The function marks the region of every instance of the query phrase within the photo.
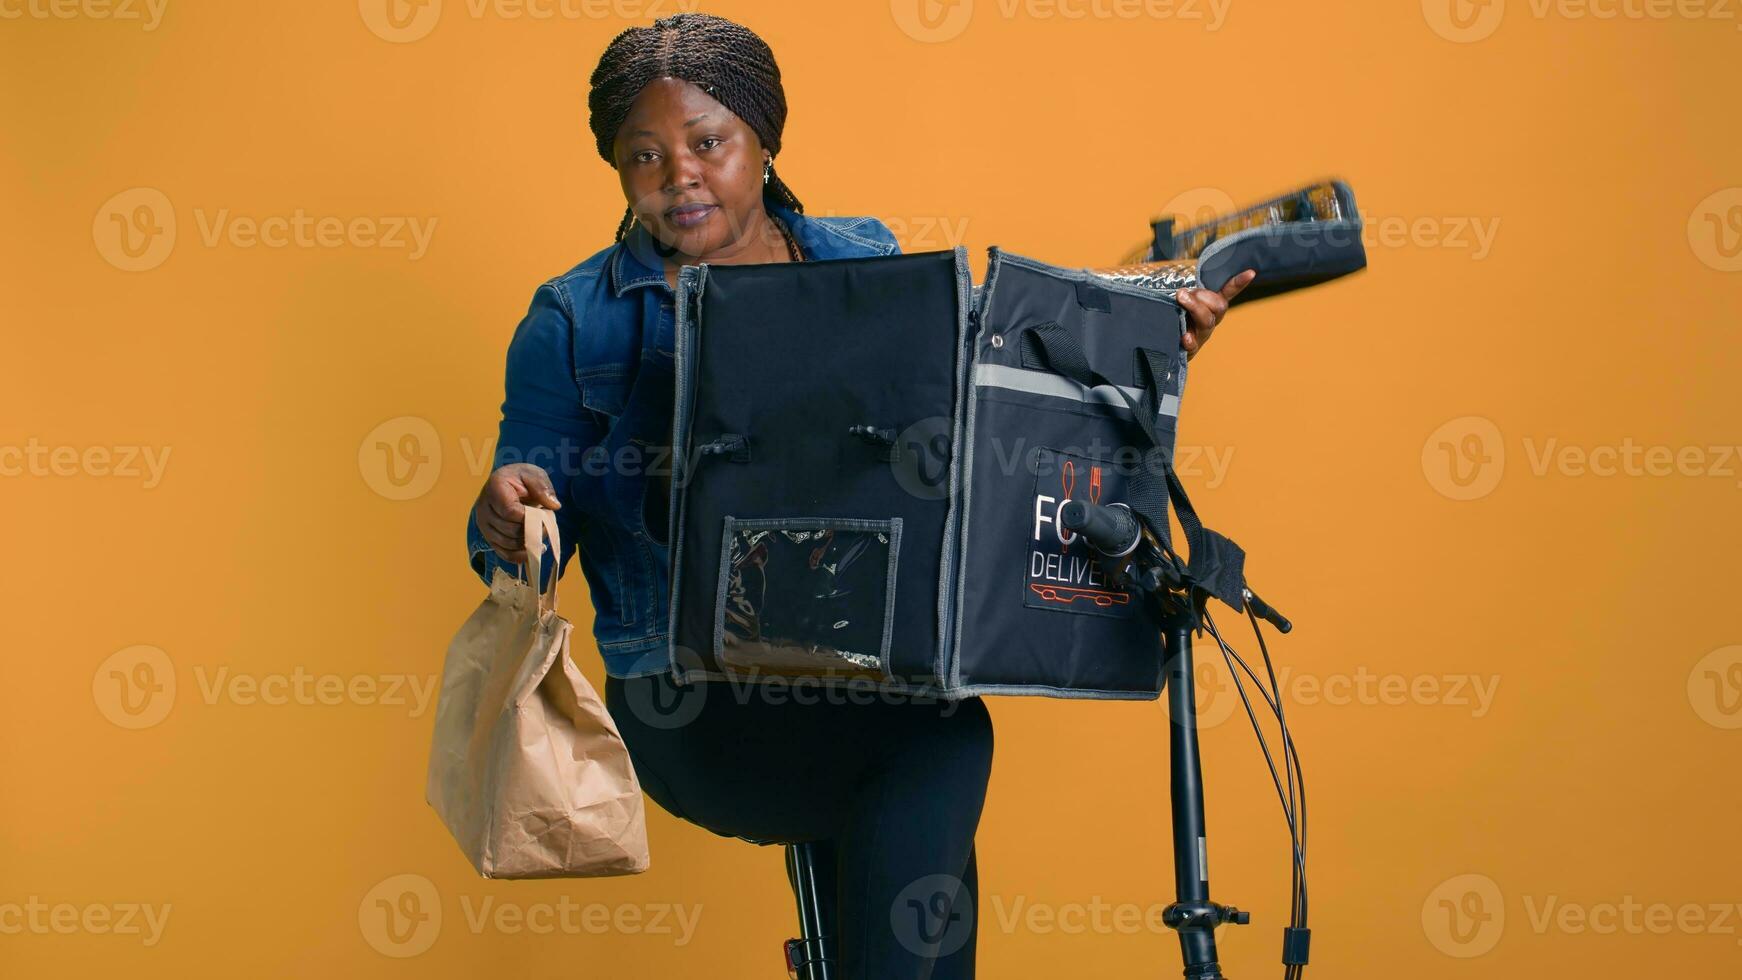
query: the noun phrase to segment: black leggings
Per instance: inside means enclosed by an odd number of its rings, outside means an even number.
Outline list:
[[[840,973],[848,980],[965,980],[974,976],[976,881],[973,841],[989,779],[993,741],[989,713],[978,697],[952,702],[806,684],[780,688],[722,681],[676,686],[666,674],[627,680],[606,678],[606,707],[620,728],[645,793],[675,816],[722,835],[786,842],[825,841],[818,874],[834,882]]]

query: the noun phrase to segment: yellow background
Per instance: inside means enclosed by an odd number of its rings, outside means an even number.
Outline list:
[[[1742,150],[1734,120],[1741,13],[1711,0],[1701,16],[1602,16],[1582,6],[1231,2],[1214,25],[1206,0],[1184,7],[977,4],[946,39],[925,40],[898,3],[707,3],[760,32],[778,53],[792,110],[780,170],[813,213],[880,215],[916,250],[997,245],[1062,265],[1115,260],[1169,202],[1247,201],[1321,174],[1349,179],[1369,220],[1370,270],[1343,283],[1237,310],[1194,368],[1180,440],[1228,460],[1187,477],[1210,521],[1249,548],[1253,582],[1299,625],[1272,649],[1294,676],[1291,714],[1308,772],[1316,976],[1733,975],[1742,957],[1742,851],[1736,844],[1742,653],[1733,575],[1742,534],[1738,410]],[[654,869],[635,879],[501,884],[475,878],[421,794],[432,707],[386,704],[359,685],[334,703],[266,704],[208,689],[221,676],[434,680],[449,636],[482,596],[460,539],[497,419],[505,345],[535,286],[609,243],[623,200],[585,125],[586,78],[610,36],[678,8],[670,0],[545,19],[449,0],[423,37],[384,38],[371,3],[170,1],[153,29],[104,4],[0,0],[0,304],[7,368],[0,404],[4,622],[0,703],[0,973],[8,977],[779,976],[778,943],[794,926],[778,852],[714,837],[650,807]],[[1101,904],[1146,912],[1170,900],[1164,715],[1157,705],[996,699],[997,759],[980,835],[983,977],[1177,975],[1175,939],[1143,927],[1066,932],[1046,918]],[[1272,788],[1222,674],[1207,670],[1205,749],[1215,895],[1254,911],[1255,925],[1220,934],[1230,975],[1274,976],[1285,909],[1286,841]],[[305,216],[435,222],[426,253],[368,245],[265,247],[202,234],[213,222]],[[691,941],[645,931],[535,935],[466,919],[487,900],[519,906],[701,907]],[[137,187],[159,191],[177,222],[173,249],[145,272],[117,267],[112,199]],[[425,878],[444,917],[422,953],[370,934],[371,902]],[[31,900],[76,909],[170,906],[156,943],[95,926],[16,928]],[[1671,470],[1589,473],[1562,451],[1634,446],[1678,453]],[[575,575],[562,590],[584,668],[599,681],[586,593]],[[116,674],[161,685],[154,724],[129,729]],[[422,485],[395,489],[376,446],[411,433]],[[113,472],[128,448],[168,457],[159,479]],[[1663,920],[1609,918],[1627,902],[1670,909]]]

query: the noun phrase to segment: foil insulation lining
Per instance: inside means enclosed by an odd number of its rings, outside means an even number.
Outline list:
[[[882,657],[854,649],[855,640],[869,644],[885,628],[886,574],[891,539],[884,532],[825,529],[741,529],[731,539],[726,581],[722,582],[722,660],[730,668],[803,673],[857,672],[881,674]]]
[[[1196,260],[1165,260],[1154,262],[1131,263],[1088,270],[1095,275],[1109,280],[1156,290],[1170,295],[1178,290],[1198,287],[1197,266]]]

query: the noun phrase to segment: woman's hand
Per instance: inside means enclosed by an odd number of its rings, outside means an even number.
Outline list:
[[[554,511],[560,507],[548,475],[540,466],[528,463],[511,463],[496,469],[490,476],[481,490],[474,507],[474,515],[481,534],[497,555],[507,562],[523,565],[527,560],[524,543],[525,504],[534,504]]]
[[[1203,288],[1181,289],[1175,295],[1176,302],[1189,313],[1190,323],[1182,339],[1189,360],[1198,353],[1226,314],[1231,301],[1256,278],[1256,270],[1247,270],[1229,281],[1219,292]]]

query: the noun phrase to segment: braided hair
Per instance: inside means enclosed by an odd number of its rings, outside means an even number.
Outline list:
[[[615,168],[612,146],[636,96],[653,80],[669,76],[698,86],[748,124],[771,155],[779,154],[787,107],[778,67],[770,47],[752,31],[723,17],[702,13],[681,13],[655,20],[651,26],[625,29],[611,41],[591,76],[589,97],[590,123],[601,156]],[[764,200],[802,214],[804,207],[776,172],[764,186]],[[614,238],[621,242],[633,221],[633,207],[627,207]]]

